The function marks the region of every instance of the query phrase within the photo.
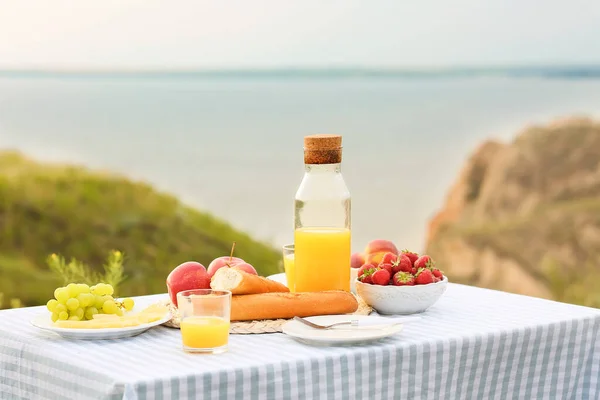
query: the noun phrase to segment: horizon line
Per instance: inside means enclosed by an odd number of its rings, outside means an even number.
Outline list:
[[[77,70],[25,69],[0,69],[0,78],[15,79],[172,79],[287,79],[345,80],[350,79],[463,79],[488,78],[527,79],[525,78],[576,80],[585,79],[600,79],[600,64],[588,65],[558,65],[538,65],[485,67],[481,66],[459,67],[398,68],[350,67],[283,67],[261,68],[206,68],[200,69],[184,68],[158,69],[154,68],[136,69],[95,69]]]
[[[557,63],[535,64],[477,65],[419,66],[355,66],[351,65],[341,66],[292,66],[256,66],[234,67],[230,66],[198,67],[99,67],[95,68],[83,67],[6,67],[0,66],[0,73],[119,73],[217,73],[250,72],[324,72],[332,71],[341,72],[393,72],[397,73],[416,72],[423,73],[461,71],[490,71],[560,69],[600,69],[600,62],[597,63]]]

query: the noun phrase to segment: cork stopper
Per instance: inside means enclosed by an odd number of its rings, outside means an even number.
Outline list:
[[[304,137],[304,160],[305,164],[332,164],[341,163],[342,157],[342,135],[324,134],[318,134]]]

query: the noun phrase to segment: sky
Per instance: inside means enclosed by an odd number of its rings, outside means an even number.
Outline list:
[[[0,69],[166,69],[226,68],[333,67],[429,67],[573,64],[600,63],[600,1],[594,0],[314,0],[197,0],[193,1],[121,0],[73,1],[61,0],[0,0]]]

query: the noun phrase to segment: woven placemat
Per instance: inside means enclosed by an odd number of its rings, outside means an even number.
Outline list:
[[[282,332],[282,326],[290,319],[278,319],[274,320],[239,321],[230,322],[230,334],[257,334]],[[167,305],[171,311],[172,319],[162,325],[169,327],[179,329],[180,325],[180,318],[177,308],[167,299],[163,304]],[[372,312],[372,308],[364,302],[364,300],[359,296],[355,295],[358,302],[358,310],[351,315],[368,315]]]

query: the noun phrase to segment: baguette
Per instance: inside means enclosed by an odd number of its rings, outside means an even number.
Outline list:
[[[283,284],[267,278],[251,274],[236,268],[219,268],[212,278],[210,284],[212,289],[217,290],[227,290],[231,291],[232,295],[243,295],[276,292],[289,292],[289,288]]]
[[[273,319],[289,319],[295,316],[302,317],[325,315],[354,313],[358,308],[358,302],[350,292],[334,291],[291,293],[284,293],[276,292],[259,294],[239,295],[232,296],[231,321],[243,321]]]

